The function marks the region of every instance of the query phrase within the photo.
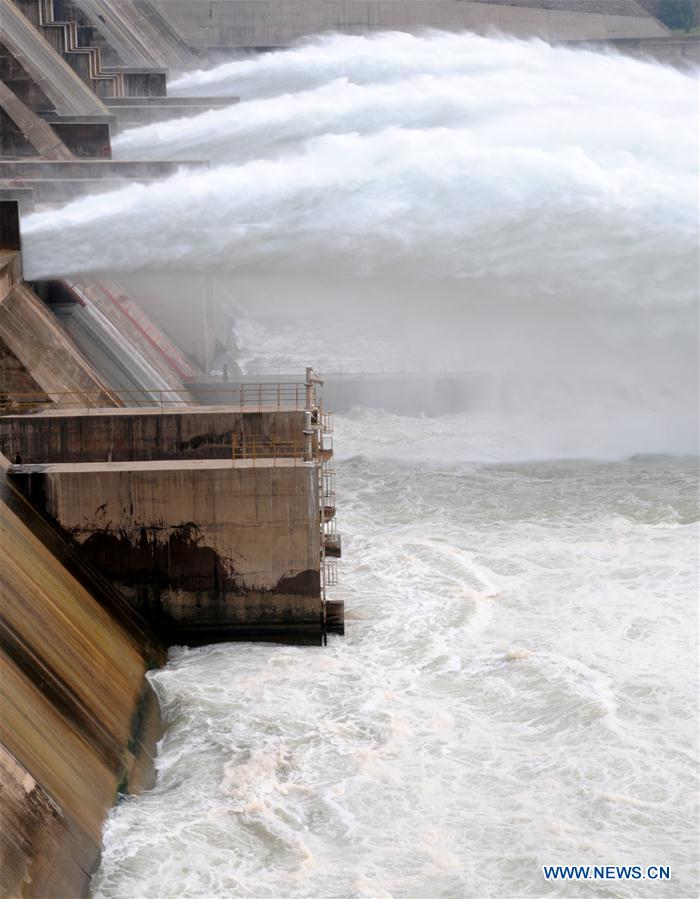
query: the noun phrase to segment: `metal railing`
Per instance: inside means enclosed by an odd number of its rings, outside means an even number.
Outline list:
[[[305,459],[306,445],[304,439],[290,440],[284,441],[257,435],[249,438],[244,436],[234,435],[231,442],[231,453],[234,466],[238,463],[245,467],[253,467],[264,462],[266,468],[271,463],[283,461],[288,465],[290,460],[296,465],[317,465],[316,459],[309,462]]]
[[[336,517],[323,521],[323,527],[322,536],[324,540],[335,540],[339,535]]]
[[[337,561],[325,558],[322,565],[323,581],[323,587],[337,586],[338,582],[337,569]]]
[[[0,386],[0,413],[50,405],[90,410],[118,405],[139,407],[144,406],[159,408],[164,411],[170,407],[181,407],[188,404],[182,394],[188,390],[186,383],[183,388],[163,388],[159,387],[134,389],[74,390],[23,392],[3,390]],[[225,396],[225,404],[241,411],[303,411],[305,407],[305,385],[301,383],[246,383],[215,390],[218,398]]]
[[[243,383],[230,389],[241,407],[249,408],[270,409],[281,411],[285,409],[300,411],[305,410],[306,398],[306,387],[304,383],[286,382],[279,383]],[[217,394],[226,392],[217,388]]]
[[[321,470],[321,502],[324,509],[335,509],[336,503],[336,488],[335,471],[328,468],[324,465]]]
[[[119,404],[118,392],[107,389],[90,391],[61,391],[49,390],[32,392],[28,391],[11,391],[0,389],[0,414],[8,414],[25,409],[48,406],[55,406],[77,408],[90,410],[98,408],[113,408]]]
[[[323,550],[325,558],[340,558],[342,549],[341,535],[338,530],[335,516],[322,522],[322,538]]]

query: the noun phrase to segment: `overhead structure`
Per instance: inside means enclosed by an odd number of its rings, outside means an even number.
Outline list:
[[[15,59],[29,75],[50,102],[58,115],[88,115],[92,114],[109,115],[107,108],[96,94],[52,46],[34,25],[11,0],[0,0],[0,10],[2,18],[1,39]]]
[[[0,119],[4,123],[3,132],[0,138],[2,150],[7,151],[13,148],[5,146],[6,134],[8,138],[11,133],[10,123],[14,126],[14,130],[21,135],[37,154],[45,159],[54,161],[59,160],[68,161],[74,159],[74,155],[63,142],[49,124],[42,119],[21,101],[4,83],[0,80],[0,108],[6,119]]]
[[[103,55],[105,64],[110,65],[116,62],[123,65],[139,67],[153,66],[174,69],[181,69],[194,64],[195,53],[181,38],[149,0],[74,0],[75,4],[83,13],[104,40]]]

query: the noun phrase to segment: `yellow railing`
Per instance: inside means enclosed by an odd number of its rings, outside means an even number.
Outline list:
[[[238,464],[242,467],[253,467],[257,464],[264,463],[267,468],[272,463],[280,462],[286,466],[290,464],[298,465],[306,464],[306,441],[302,439],[287,441],[260,436],[255,436],[250,438],[233,435],[231,446],[233,465]],[[316,460],[311,458],[310,463],[315,464]]]

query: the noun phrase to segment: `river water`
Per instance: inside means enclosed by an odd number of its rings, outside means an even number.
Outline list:
[[[385,35],[368,38],[327,36],[284,51],[183,75],[174,92],[241,96],[241,103],[180,122],[125,132],[114,143],[120,158],[211,158],[212,169],[83,200],[28,219],[24,233],[29,274],[109,273],[113,277],[211,272],[215,299],[234,308],[241,363],[250,372],[332,367],[475,370],[495,387],[469,411],[434,418],[359,407],[336,419],[336,463],[343,556],[336,596],[345,599],[347,634],[318,649],[244,644],[172,650],[167,666],[151,675],[166,719],[153,790],[119,802],[105,825],[103,862],[93,881],[93,899],[225,899],[231,897],[398,899],[542,896],[688,897],[698,895],[697,725],[698,533],[697,438],[697,83],[693,75],[641,61],[526,42],[462,35]],[[671,881],[545,882],[542,865],[670,865]]]
[[[94,899],[141,897],[508,897],[583,894],[572,885],[547,886],[540,867],[545,864],[669,864],[671,884],[601,883],[585,890],[590,896],[693,896],[697,875],[697,795],[693,769],[697,751],[697,471],[695,458],[641,456],[623,461],[468,462],[469,444],[453,445],[460,421],[398,418],[359,411],[339,422],[338,502],[344,538],[341,589],[347,612],[347,635],[317,649],[239,644],[171,652],[169,665],[151,676],[165,714],[166,732],[159,749],[157,785],[150,793],[122,800],[107,821],[103,862],[95,881]],[[424,447],[376,456],[367,440],[368,419],[389,445],[403,446],[408,429]],[[440,432],[452,446],[448,463],[424,454]]]

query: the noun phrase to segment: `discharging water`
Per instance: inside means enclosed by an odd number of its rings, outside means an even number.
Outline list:
[[[477,369],[502,385],[477,411],[431,419],[358,408],[337,420],[338,504],[344,551],[338,595],[346,601],[347,636],[319,649],[237,644],[172,652],[168,666],[152,675],[167,722],[153,791],[121,801],[106,824],[103,862],[93,884],[94,899],[223,899],[227,897],[399,899],[540,896],[695,897],[698,885],[697,732],[697,86],[695,78],[651,63],[518,41],[436,34],[320,38],[298,48],[183,76],[175,90],[242,95],[241,104],[181,122],[127,132],[114,144],[120,157],[213,158],[213,169],[91,198],[28,219],[25,237],[30,274],[213,272],[216,299],[236,307],[242,362],[251,370],[317,364]],[[671,882],[545,883],[543,864],[670,865]]]

